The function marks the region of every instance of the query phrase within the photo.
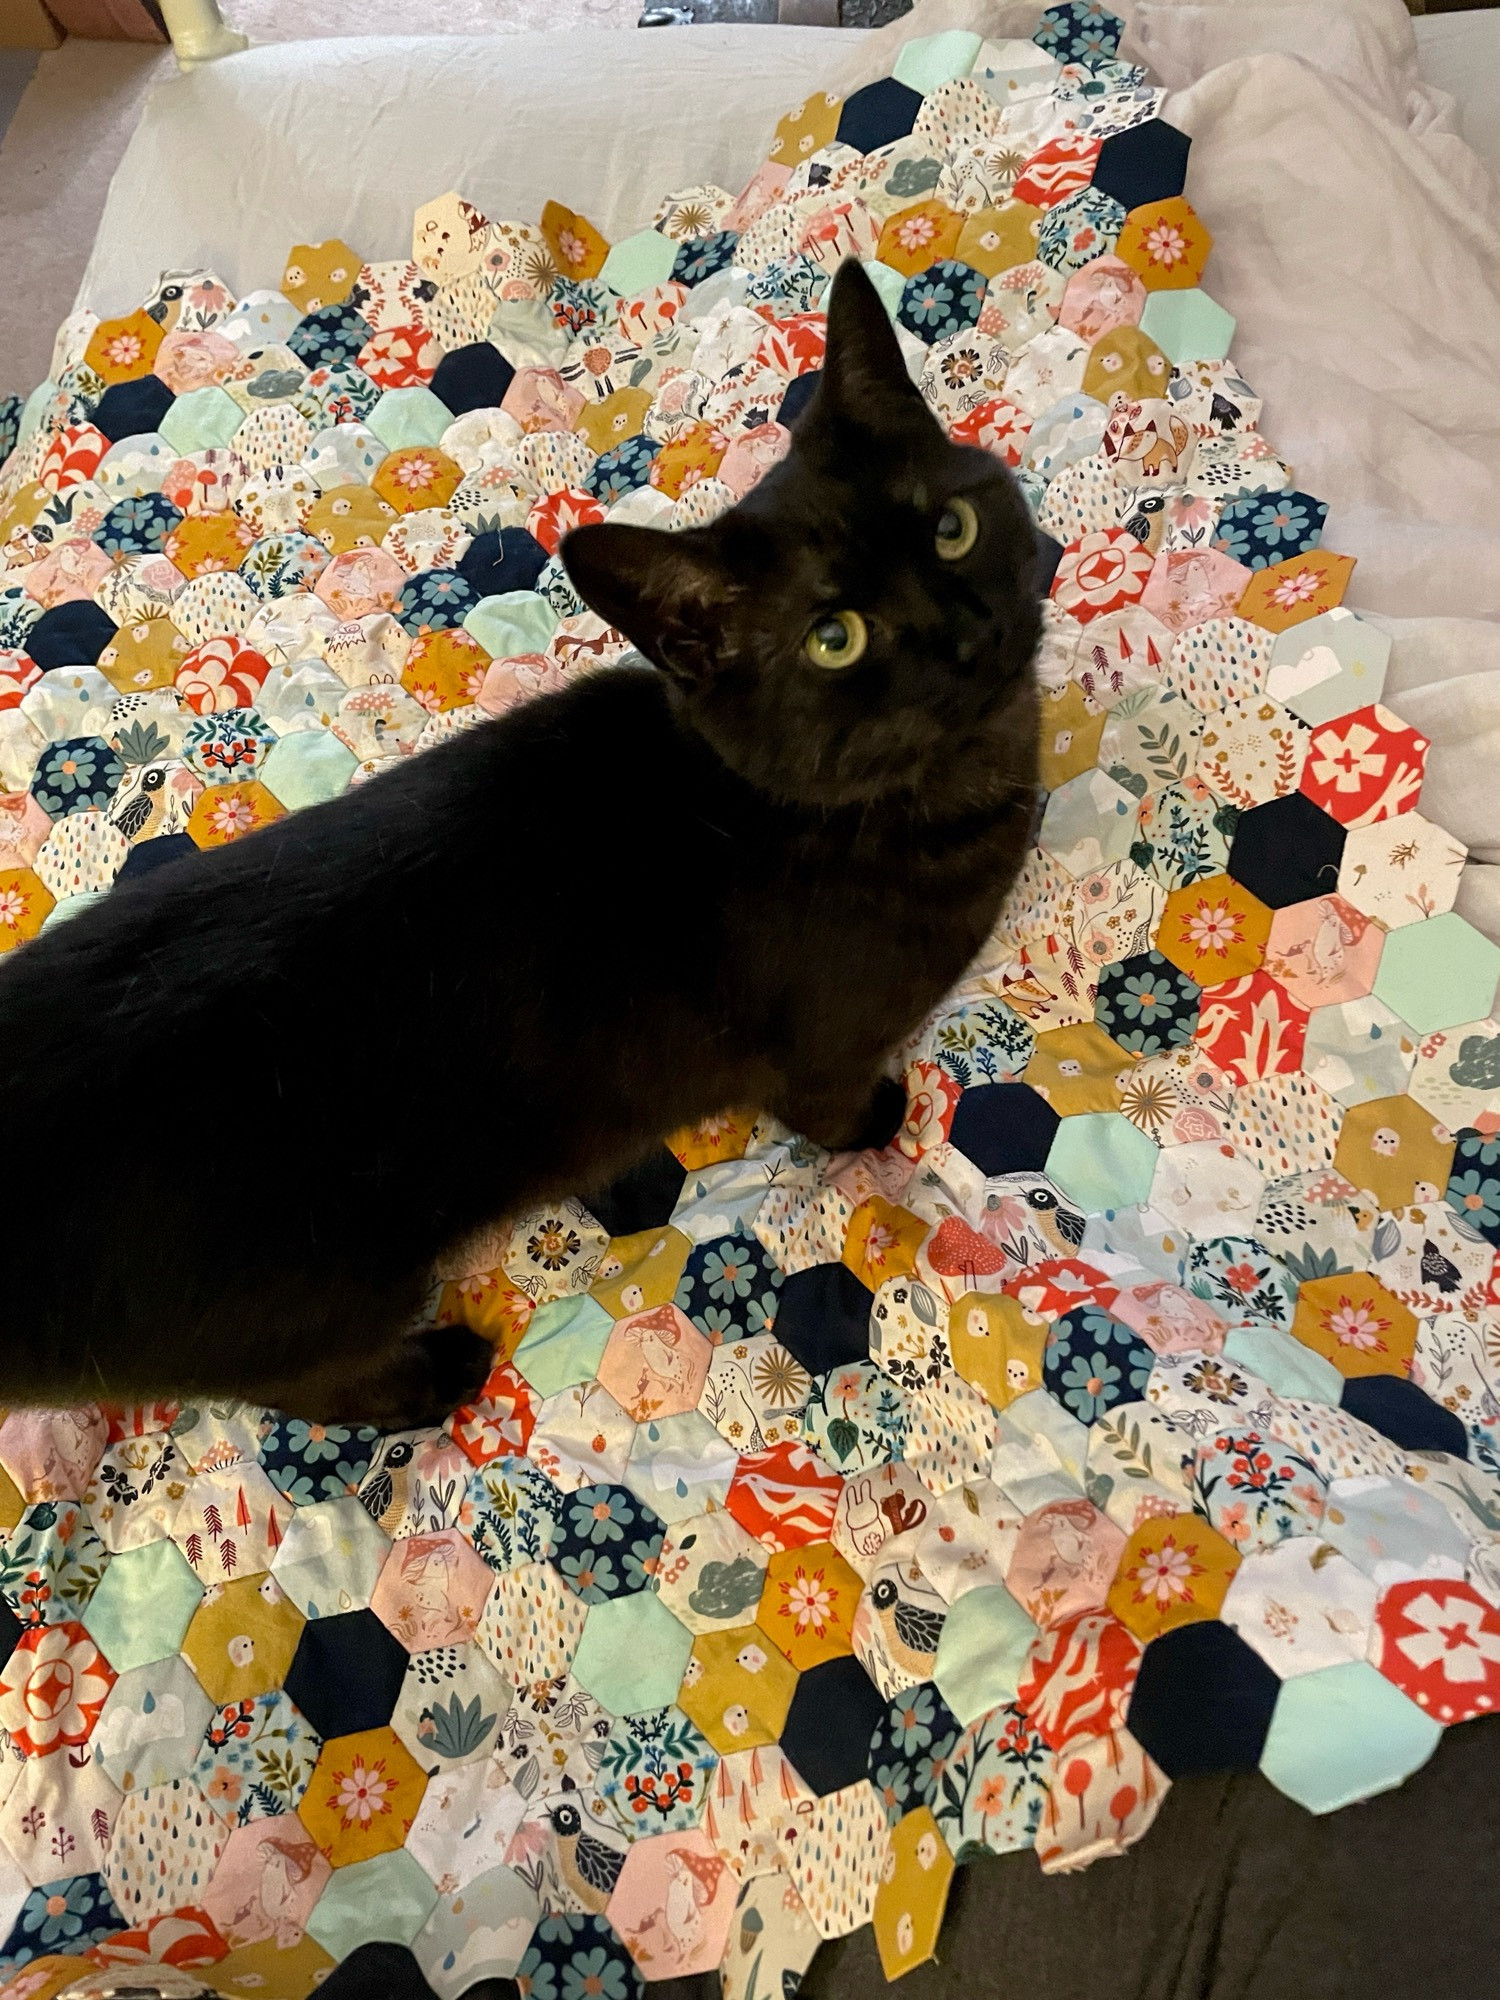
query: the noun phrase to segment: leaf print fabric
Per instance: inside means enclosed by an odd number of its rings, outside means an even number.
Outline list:
[[[1228,1541],[1241,1550],[1270,1546],[1291,1535],[1315,1533],[1323,1516],[1326,1488],[1316,1469],[1294,1451],[1254,1431],[1226,1433],[1200,1448],[1189,1483],[1194,1503]]]
[[[209,1805],[233,1828],[295,1811],[308,1785],[322,1742],[283,1691],[229,1703],[213,1713],[192,1770]]]
[[[1008,1704],[986,1714],[959,1735],[945,1763],[932,1809],[948,1846],[960,1861],[979,1848],[1002,1854],[1034,1845],[1042,1820],[1053,1770],[1054,1756],[1018,1706]]]

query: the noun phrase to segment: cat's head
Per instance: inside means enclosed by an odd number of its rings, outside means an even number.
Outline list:
[[[984,450],[951,444],[913,385],[880,298],[861,266],[843,265],[831,289],[825,362],[815,394],[794,427],[791,450],[737,506],[709,526],[675,533],[608,522],[579,528],[563,541],[562,558],[579,595],[670,678],[683,716],[737,774],[782,800],[827,808],[940,785],[960,754],[1031,739],[1033,690],[1030,663],[1039,633],[1035,534],[1018,488],[1001,461]]]

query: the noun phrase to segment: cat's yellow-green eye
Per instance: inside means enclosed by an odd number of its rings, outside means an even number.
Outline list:
[[[945,561],[958,561],[974,548],[979,532],[979,522],[974,507],[963,497],[952,497],[939,517],[935,538],[937,554]]]
[[[822,619],[809,630],[804,642],[804,652],[813,665],[836,671],[851,666],[863,656],[868,642],[867,628],[860,614],[854,611],[840,611]]]

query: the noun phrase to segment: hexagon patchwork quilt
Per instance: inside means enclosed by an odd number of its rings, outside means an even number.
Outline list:
[[[1388,641],[1341,604],[1354,562],[1321,545],[1327,502],[1298,488],[1229,354],[1234,322],[1201,286],[1211,235],[1185,196],[1189,146],[1101,6],[1067,0],[1024,42],[948,33],[907,44],[891,78],[790,111],[746,189],[684,188],[619,244],[555,202],[534,222],[493,222],[455,193],[417,212],[411,258],[372,264],[340,242],[295,247],[278,288],[236,299],[211,271],[172,272],[136,311],[64,323],[48,383],[0,411],[0,950],[186,849],[230,842],[622,656],[626,644],[573,595],[556,550],[571,525],[608,517],[673,528],[713,520],[777,461],[820,370],[825,285],[843,257],[864,259],[921,389],[947,429],[1014,468],[1048,556],[1037,837],[990,946],[904,1051],[907,1118],[885,1151],[831,1158],[744,1106],[674,1135],[626,1189],[515,1218],[434,1280],[433,1309],[495,1345],[484,1393],[438,1431],[383,1435],[231,1406],[12,1411],[0,1423],[0,1995],[40,2000],[142,1967],[167,1990],[299,2000],[366,1939],[406,1942],[443,2000],[497,1974],[548,2000],[721,1967],[727,2000],[794,1991],[820,1942],[871,1921],[890,1977],[932,1955],[954,1867],[984,1849],[1073,1870],[1142,1838],[1178,1775],[1253,1767],[1314,1813],[1400,1783],[1453,1727],[1500,1700],[1500,951],[1453,911],[1465,849],[1421,810],[1426,741],[1382,700]]]

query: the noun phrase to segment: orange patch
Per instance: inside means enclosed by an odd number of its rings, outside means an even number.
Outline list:
[[[1314,549],[1256,571],[1236,606],[1238,615],[1276,634],[1340,605],[1355,566],[1355,558],[1320,549]]]
[[[1352,1272],[1306,1281],[1301,1286],[1291,1331],[1296,1338],[1326,1358],[1346,1377],[1378,1375],[1406,1375],[1409,1371],[1418,1332],[1414,1315],[1377,1280],[1365,1272]]]
[[[1153,1516],[1136,1528],[1127,1541],[1107,1598],[1108,1609],[1139,1639],[1146,1643],[1177,1626],[1217,1616],[1242,1557],[1214,1527],[1193,1513]]]
[[[597,229],[585,218],[553,201],[549,201],[544,207],[540,220],[541,231],[563,276],[575,280],[595,277],[607,258],[610,246]]]
[[[1147,289],[1192,289],[1200,284],[1213,238],[1189,203],[1181,196],[1145,205],[1129,212],[1114,253],[1138,273]]]
[[[1264,959],[1272,918],[1271,911],[1232,877],[1220,874],[1173,891],[1167,898],[1155,941],[1156,949],[1203,987],[1246,976],[1258,969]]]
[[[841,1259],[873,1293],[889,1278],[914,1272],[917,1254],[930,1226],[902,1207],[876,1195],[859,1204],[850,1219]]]

